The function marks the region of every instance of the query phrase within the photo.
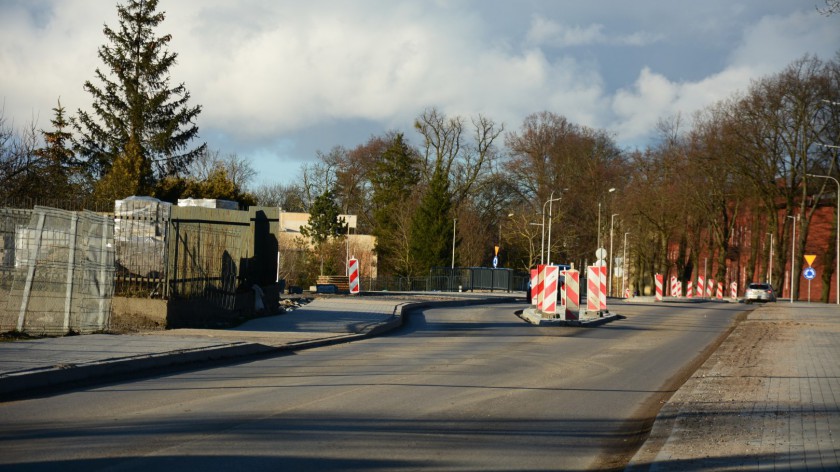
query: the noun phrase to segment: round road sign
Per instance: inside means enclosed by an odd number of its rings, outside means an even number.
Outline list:
[[[803,274],[804,278],[808,279],[806,280],[811,280],[815,278],[816,276],[816,270],[811,267],[807,267],[809,268],[804,269]]]

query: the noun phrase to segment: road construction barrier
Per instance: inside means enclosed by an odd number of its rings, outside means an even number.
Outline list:
[[[587,311],[598,311],[600,306],[600,271],[598,267],[594,266],[589,266],[587,269]]]
[[[565,297],[566,283],[565,278],[567,271],[565,270],[560,270],[559,273],[558,301],[560,305],[558,312],[562,312],[565,308],[566,296]]]
[[[574,270],[567,270],[565,273],[564,295],[565,315],[565,320],[579,320],[580,305],[579,284],[579,279],[580,275],[578,271]]]
[[[706,295],[704,295],[708,298],[712,298],[713,286],[714,288],[715,283],[714,279],[709,279],[706,289]]]
[[[631,298],[631,290],[628,288],[626,288],[624,294],[624,298],[628,299]]]
[[[723,299],[723,282],[717,282],[716,297],[719,300]]]
[[[544,282],[545,270],[544,272],[545,265],[538,265],[537,269],[538,271],[538,278],[536,295],[537,301],[536,308],[538,311],[542,311],[542,305],[544,298]]]
[[[704,297],[705,293],[705,280],[703,276],[698,276],[698,278],[696,290],[696,295],[701,298]]]
[[[655,274],[655,301],[663,301],[663,292],[664,278],[663,274]]]
[[[530,274],[530,282],[531,300],[531,304],[536,307],[537,303],[538,295],[537,297],[538,289],[538,279],[539,281],[538,273],[538,269],[531,269]]]
[[[686,290],[686,297],[689,298],[693,298],[694,293],[693,288],[693,283],[690,279],[687,283]]]
[[[544,314],[552,315],[556,314],[557,308],[558,283],[559,275],[559,268],[556,266],[546,265],[544,269],[543,298],[542,306],[540,311]]]
[[[732,282],[730,285],[730,295],[733,300],[734,300],[738,298],[738,286],[737,282]]]
[[[360,290],[360,286],[359,283],[360,279],[359,274],[359,263],[357,259],[351,258],[348,263],[349,290],[350,294],[359,294]]]
[[[672,275],[671,280],[670,291],[670,295],[673,297],[677,297],[681,296],[681,286],[679,281],[677,277]]]
[[[600,265],[599,268],[599,277],[600,285],[599,300],[599,304],[600,310],[607,310],[607,269],[608,269],[606,265]]]

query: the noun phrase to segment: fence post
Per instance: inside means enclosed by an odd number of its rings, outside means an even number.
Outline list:
[[[70,329],[70,316],[72,303],[73,283],[73,279],[77,238],[77,225],[79,217],[77,212],[72,212],[71,224],[69,233],[71,238],[68,246],[69,252],[67,273],[66,280],[65,304],[63,329],[64,333],[69,333]]]
[[[102,226],[100,252],[101,256],[106,260],[99,260],[100,267],[99,292],[99,305],[98,328],[103,330],[105,327],[105,303],[107,291],[106,285],[104,282],[106,278],[107,246],[108,226],[104,217],[100,222]]]
[[[37,258],[40,252],[43,229],[46,215],[42,210],[39,214],[39,218],[37,226],[37,238],[35,242],[35,250],[29,260],[29,266],[27,272],[27,277],[22,298],[17,327],[17,331],[22,332],[24,324],[33,282]]]

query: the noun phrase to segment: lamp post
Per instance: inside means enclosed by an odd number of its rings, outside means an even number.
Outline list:
[[[551,198],[548,202],[549,204],[549,215],[548,236],[548,240],[546,250],[546,259],[548,264],[551,264],[550,252],[551,250],[551,239],[552,217],[552,202],[562,200],[562,195],[556,199]],[[565,191],[566,189],[562,189]]]
[[[601,228],[601,203],[599,199],[598,206],[598,214],[597,225],[598,223],[597,232],[597,246],[596,251],[601,248],[601,241],[600,236],[601,236],[600,232]],[[616,189],[614,188],[610,188],[607,193],[613,193]]]
[[[549,199],[544,203],[542,211],[542,228],[541,251],[541,265],[545,263],[545,259],[542,257],[545,253],[545,207],[554,201],[560,200],[560,198],[554,199],[554,191],[552,191]],[[550,228],[549,230],[549,245],[550,243]]]
[[[608,257],[608,265],[610,272],[610,276],[608,280],[608,292],[607,292],[610,296],[614,296],[611,287],[612,287],[613,271],[612,273],[613,263],[613,240],[614,222],[614,218],[619,214],[611,214],[610,237],[610,247]]]
[[[452,250],[452,257],[451,268],[454,269],[455,257],[455,253],[456,231],[456,226],[457,218],[453,218],[453,229]]]
[[[840,181],[833,177],[826,175],[805,174],[808,176],[829,179],[831,179],[836,184],[838,189],[837,193],[836,224],[836,239],[835,244],[836,248],[835,261],[835,268],[836,290],[835,294],[836,304],[840,305]]]
[[[624,235],[623,254],[623,262],[622,269],[623,267],[622,276],[622,297],[625,292],[626,288],[625,287],[625,283],[627,276],[627,266],[628,266],[626,258],[627,250],[627,237],[630,233],[625,231]]]
[[[793,293],[794,289],[795,256],[796,234],[796,222],[799,216],[792,216],[788,215],[787,218],[791,218],[793,220],[792,227],[792,233],[793,231],[791,246],[791,263],[790,286],[790,301],[792,305],[794,302],[794,297]]]
[[[769,273],[767,279],[768,284],[772,286],[773,264],[773,251],[774,247],[773,242],[774,240],[772,231],[767,233],[770,237],[770,241],[769,262]]]

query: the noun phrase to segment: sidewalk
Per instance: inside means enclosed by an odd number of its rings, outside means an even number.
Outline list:
[[[672,397],[663,407],[657,417],[650,436],[625,470],[675,471],[680,470],[840,470],[840,308],[836,305],[777,302],[758,307],[731,334],[716,351]]]
[[[384,296],[318,298],[292,312],[251,320],[236,328],[228,330],[180,329],[129,335],[85,335],[0,343],[0,402],[11,396],[69,383],[158,368],[283,351],[303,349],[364,339],[398,327],[402,324],[403,312],[425,306],[454,306],[472,304],[509,302],[516,299],[512,294],[395,294]]]

